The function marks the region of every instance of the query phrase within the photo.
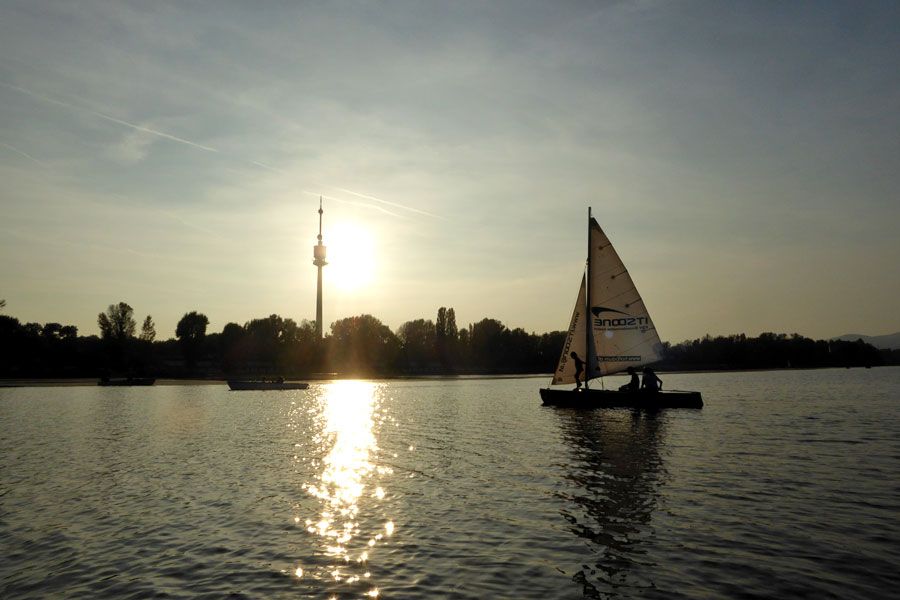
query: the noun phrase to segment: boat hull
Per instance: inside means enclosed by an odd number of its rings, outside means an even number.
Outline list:
[[[101,379],[98,383],[99,386],[151,386],[155,384],[155,378],[122,378],[120,379]]]
[[[564,389],[542,388],[540,394],[544,405],[577,408],[612,408],[619,407],[645,409],[680,408],[702,408],[703,404],[700,392],[692,391],[633,392],[627,391],[587,389]]]
[[[308,388],[310,384],[303,382],[282,382],[248,381],[228,380],[228,386],[233,391],[239,391],[262,390],[266,391],[287,390],[303,390]]]

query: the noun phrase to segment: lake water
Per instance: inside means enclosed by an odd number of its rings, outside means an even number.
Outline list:
[[[703,391],[706,408],[643,413],[626,410],[579,411],[541,407],[538,392],[545,379],[448,380],[327,383],[292,392],[231,392],[224,386],[0,388],[0,598],[11,598],[896,598],[900,593],[900,368],[870,369],[664,375],[666,387]]]

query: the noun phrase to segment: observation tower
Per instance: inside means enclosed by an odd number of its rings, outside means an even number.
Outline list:
[[[320,206],[318,210],[319,218],[319,232],[317,237],[318,243],[314,247],[314,258],[313,263],[317,268],[318,273],[317,282],[316,322],[316,328],[318,339],[323,339],[323,294],[322,287],[323,283],[322,268],[329,263],[326,262],[326,247],[322,243],[322,217],[323,213],[322,204],[322,198],[320,195]]]

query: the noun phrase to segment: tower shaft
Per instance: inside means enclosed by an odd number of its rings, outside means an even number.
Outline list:
[[[317,290],[316,313],[316,330],[318,339],[322,339],[323,335],[323,294],[322,290],[323,284],[323,279],[322,266],[318,266],[317,271]]]

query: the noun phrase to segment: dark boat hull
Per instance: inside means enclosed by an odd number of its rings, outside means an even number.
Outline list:
[[[304,382],[284,382],[248,381],[228,380],[228,385],[232,391],[239,391],[262,390],[268,391],[277,390],[301,390],[309,388],[309,384]]]
[[[122,378],[120,379],[101,379],[97,384],[101,386],[151,386],[155,384],[155,378]]]
[[[579,408],[612,408],[617,407],[650,409],[673,408],[702,408],[703,404],[700,392],[690,391],[633,392],[612,390],[582,389],[577,390],[565,389],[542,388],[540,394],[544,405],[553,406]]]

